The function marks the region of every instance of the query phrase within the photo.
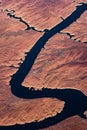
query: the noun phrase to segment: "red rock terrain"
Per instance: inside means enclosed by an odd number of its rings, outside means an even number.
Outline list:
[[[37,1],[31,0],[22,0],[20,1],[16,0],[10,1],[2,0],[0,7],[0,65],[0,126],[8,126],[18,124],[23,124],[33,122],[37,120],[39,122],[46,118],[55,116],[56,114],[61,112],[64,106],[65,102],[55,98],[50,98],[27,99],[19,98],[12,94],[11,89],[10,81],[12,75],[16,73],[20,67],[21,64],[25,61],[27,54],[35,44],[44,34],[44,30],[47,29],[49,30],[66,19],[67,17],[71,15],[74,10],[76,10],[76,6],[81,6],[80,2],[84,2],[84,5],[87,1],[87,0],[70,1],[68,0],[35,0]],[[48,39],[45,45],[41,50],[32,67],[30,71],[27,75],[22,83],[23,86],[30,87],[34,87],[35,90],[44,88],[58,89],[62,89],[69,88],[79,90],[87,96],[87,27],[86,29],[87,23],[87,10],[85,10],[78,19],[68,26]],[[81,130],[87,130],[87,120],[82,118],[77,115],[74,115],[48,128],[43,128],[46,130],[74,130],[72,129]],[[16,10],[12,15],[16,15],[14,16],[18,18],[10,17],[7,13],[12,10]],[[30,30],[25,30],[26,26],[25,22],[30,26]],[[21,17],[23,22],[20,22],[20,18]],[[35,30],[31,29],[35,26]]]

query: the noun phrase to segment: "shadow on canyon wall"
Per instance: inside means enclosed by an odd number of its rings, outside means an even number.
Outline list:
[[[65,102],[64,108],[63,109],[61,113],[59,113],[53,117],[50,117],[39,122],[37,121],[30,123],[22,125],[17,125],[5,127],[0,127],[0,129],[4,129],[9,130],[14,128],[22,130],[23,129],[30,130],[34,130],[48,127],[52,125],[56,124],[65,119],[72,116],[77,115],[78,115],[83,118],[87,119],[87,118],[84,114],[84,111],[87,110],[87,98],[81,91],[73,89],[56,89],[44,88],[41,90],[34,90],[34,88],[27,88],[21,85],[27,74],[28,74],[32,67],[36,59],[42,48],[44,48],[45,45],[48,40],[57,33],[58,33],[62,30],[67,27],[74,22],[80,17],[83,12],[87,10],[87,4],[82,3],[82,5],[78,6],[77,7],[75,11],[69,16],[60,23],[51,29],[45,32],[42,37],[38,40],[32,48],[27,54],[24,61],[20,66],[17,72],[14,74],[13,75],[10,81],[11,89],[12,93],[16,96],[22,98],[30,99],[37,98],[42,98],[46,97],[55,98],[59,99]]]

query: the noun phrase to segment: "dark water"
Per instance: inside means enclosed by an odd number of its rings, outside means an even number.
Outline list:
[[[41,98],[48,97],[60,99],[60,100],[65,101],[65,104],[62,112],[53,117],[50,117],[39,122],[34,122],[23,125],[17,125],[5,127],[0,127],[0,129],[4,129],[8,130],[13,129],[13,128],[22,130],[23,129],[30,130],[34,130],[51,126],[52,125],[56,124],[65,119],[71,116],[78,115],[85,119],[86,119],[86,116],[83,114],[86,109],[87,111],[87,98],[81,91],[74,89],[50,89],[44,88],[41,90],[39,90],[29,89],[21,85],[26,76],[30,71],[36,59],[42,48],[44,48],[44,47],[48,40],[52,37],[57,33],[58,33],[70,25],[78,19],[87,9],[87,4],[85,4],[83,3],[82,5],[78,6],[74,12],[60,23],[58,24],[48,31],[46,31],[43,35],[35,44],[32,48],[27,54],[24,61],[20,66],[18,71],[14,74],[13,75],[10,82],[11,88],[11,92],[16,96],[22,98],[30,99],[37,98]]]
[[[40,96],[38,92],[38,96],[34,95],[32,95],[36,97],[34,98],[41,97],[50,97],[59,99],[66,102],[65,103],[63,110],[62,111],[62,112],[57,114],[56,116],[47,118],[47,119],[42,120],[44,121],[36,122],[38,121],[30,123],[29,124],[21,125],[17,125],[5,127],[0,127],[1,130],[6,129],[6,130],[10,130],[14,128],[14,129],[25,130],[23,129],[30,130],[35,130],[45,128],[58,123],[67,118],[72,116],[77,115],[85,119],[87,119],[85,115],[83,114],[86,109],[87,111],[87,96],[84,95],[81,91],[73,89],[53,89],[55,90],[47,89],[43,89],[41,93],[43,94],[41,95]]]
[[[14,74],[13,75],[10,82],[11,88],[12,93],[17,96],[21,98],[28,98],[28,97],[30,98],[29,94],[30,96],[30,92],[32,92],[28,89],[22,86],[21,85],[26,76],[30,71],[36,59],[42,48],[44,48],[44,47],[48,40],[52,37],[57,33],[58,33],[70,25],[78,19],[81,15],[82,14],[87,10],[87,4],[83,4],[79,6],[78,6],[74,12],[63,21],[55,26],[50,30],[43,34],[43,35],[35,44],[27,54],[27,56],[26,56],[24,61],[20,66],[17,72]],[[33,93],[35,92],[36,93],[34,90]],[[38,96],[38,91],[37,94]]]
[[[18,17],[14,14],[12,13],[16,12],[14,10],[10,10],[10,11],[6,9],[5,11],[9,13],[6,14],[11,18],[13,18],[17,19],[26,26],[26,29],[24,30],[30,30],[31,29],[38,32],[45,32],[43,31],[35,29],[35,27],[30,27],[30,25],[24,20],[20,17]]]

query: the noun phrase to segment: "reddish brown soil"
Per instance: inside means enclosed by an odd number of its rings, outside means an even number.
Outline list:
[[[20,63],[22,63],[26,56],[25,52],[28,52],[36,42],[43,34],[43,32],[38,32],[31,30],[25,30],[25,25],[17,20],[18,19],[10,18],[6,13],[5,9],[11,10],[15,10],[16,16],[21,17],[31,26],[33,26],[39,30],[50,29],[57,24],[62,21],[61,17],[65,18],[71,14],[76,8],[77,3],[72,1],[66,0],[20,0],[22,1],[15,0],[11,1],[3,0],[0,7],[1,11],[0,10],[0,15],[1,19],[0,20],[0,126],[4,126],[18,124],[22,124],[32,122],[36,120],[40,121],[48,117],[56,115],[57,112],[60,113],[64,106],[64,102],[59,100],[50,98],[34,99],[21,99],[15,96],[11,93],[9,82],[12,76],[18,69]],[[36,89],[40,89],[44,87],[51,88],[74,88],[81,91],[87,95],[87,44],[83,43],[87,41],[87,15],[87,11],[85,11],[78,20],[65,29],[60,33],[57,34],[50,39],[48,41],[45,46],[41,51],[36,60],[30,72],[26,77],[23,83],[24,86],[31,87],[33,86]],[[75,116],[68,118],[57,124],[44,130],[74,130],[72,129],[81,130],[87,130],[87,120],[83,119],[78,116]],[[70,40],[69,36],[65,33],[69,33],[75,35]],[[78,2],[87,2],[87,0],[78,0]]]

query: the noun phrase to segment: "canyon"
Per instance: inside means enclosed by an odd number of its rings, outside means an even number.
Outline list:
[[[82,130],[82,129],[86,130],[87,126],[86,120],[84,117],[80,117],[87,113],[85,103],[86,105],[87,85],[87,48],[86,25],[87,5],[86,0],[71,1],[65,0],[50,0],[39,0],[33,1],[23,0],[19,2],[18,0],[9,1],[9,3],[5,0],[1,2],[0,10],[1,8],[0,15],[1,16],[0,23],[0,64],[0,113],[0,125],[2,130],[4,128],[9,129],[14,128],[27,129],[29,128],[34,129],[57,130],[64,130],[68,129],[73,130],[73,129]],[[63,120],[60,116],[65,106],[69,100],[70,102],[69,110],[73,105],[74,112],[78,108],[77,112],[67,115],[63,114]],[[64,92],[62,99],[60,94],[60,90]],[[69,94],[69,97],[65,96],[65,90],[68,90],[67,95]],[[76,98],[74,97],[73,90],[76,94]],[[85,114],[80,115],[81,110]],[[76,104],[78,98],[78,107]],[[72,100],[68,99],[72,96]],[[79,95],[83,95],[82,97]],[[64,99],[69,98],[66,100]],[[80,106],[83,105],[84,107]]]

